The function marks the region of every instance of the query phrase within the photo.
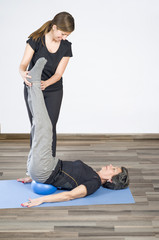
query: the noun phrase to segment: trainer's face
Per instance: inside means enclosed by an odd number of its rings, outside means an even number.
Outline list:
[[[111,165],[103,166],[102,168],[100,172],[101,172],[103,179],[109,180],[113,178],[112,177],[120,173],[121,173],[121,168],[119,167],[114,167],[114,166],[110,164]]]
[[[55,36],[56,41],[66,40],[66,38],[71,34],[69,32],[65,32],[63,31],[58,29],[56,25],[54,25],[53,28],[54,34],[54,38]]]

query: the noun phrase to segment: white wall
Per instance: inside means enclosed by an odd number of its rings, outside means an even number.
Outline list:
[[[64,97],[57,128],[58,133],[159,133],[159,72],[158,68],[159,64],[159,0],[82,0],[78,1],[72,0],[13,0],[1,0],[0,5],[0,25],[1,38],[0,51],[1,55],[0,62],[1,69],[0,100],[0,115],[1,133],[27,133],[31,130],[23,97],[23,83],[18,71],[19,64],[23,55],[26,40],[29,34],[53,17],[57,13],[63,11],[68,11],[73,15],[76,21],[76,30],[68,38],[73,44],[73,51],[74,57],[71,59],[64,75]]]

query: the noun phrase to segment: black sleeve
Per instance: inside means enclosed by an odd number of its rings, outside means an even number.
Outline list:
[[[98,191],[96,190],[100,187],[100,183],[95,179],[91,180],[90,180],[86,182],[82,183],[82,185],[84,185],[87,189],[87,196],[92,194],[96,191]]]
[[[38,41],[39,40],[36,41],[31,38],[30,38],[25,42],[29,44],[34,51],[37,51],[38,49],[38,44],[39,46]]]
[[[71,44],[73,44],[69,42],[67,45],[67,49],[64,55],[64,56],[68,57],[72,57],[73,56],[72,51],[72,49]]]

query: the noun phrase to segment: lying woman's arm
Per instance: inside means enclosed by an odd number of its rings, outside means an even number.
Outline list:
[[[42,203],[49,202],[60,202],[72,200],[77,198],[81,198],[86,196],[87,194],[87,190],[85,186],[83,185],[81,185],[77,187],[70,191],[68,191],[56,194],[49,195],[45,196],[35,199],[29,199],[29,201],[22,204],[21,205],[21,206],[26,207],[31,207],[41,205]]]

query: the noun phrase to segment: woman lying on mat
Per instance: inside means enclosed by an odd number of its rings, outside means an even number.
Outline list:
[[[34,180],[41,183],[50,184],[58,188],[70,190],[70,191],[60,193],[41,197],[36,199],[30,199],[29,202],[23,203],[22,206],[27,207],[31,207],[39,205],[45,202],[55,202],[66,201],[87,196],[95,192],[101,186],[112,189],[122,189],[127,187],[129,183],[128,170],[124,167],[115,167],[111,165],[105,166],[99,171],[97,172],[87,165],[80,160],[74,161],[62,161],[57,158],[52,156],[52,152],[51,148],[52,142],[52,125],[47,112],[45,104],[40,85],[41,79],[41,74],[44,67],[47,62],[45,58],[40,58],[29,73],[32,78],[28,79],[32,84],[31,88],[28,85],[28,97],[29,107],[32,113],[33,117],[33,124],[32,128],[33,140],[32,147],[29,153],[27,164],[28,173],[29,173],[31,177],[23,178],[17,180],[25,183],[30,182]]]

